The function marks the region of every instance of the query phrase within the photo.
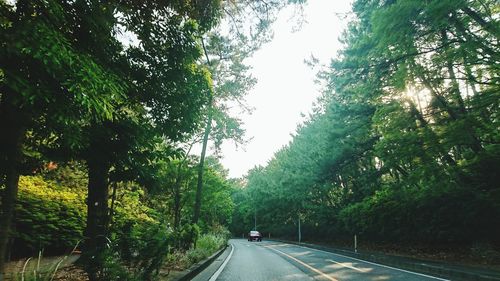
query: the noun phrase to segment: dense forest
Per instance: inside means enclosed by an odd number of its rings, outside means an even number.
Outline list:
[[[497,260],[500,256],[500,75],[499,6],[497,1],[456,0],[396,1],[358,0],[353,3],[353,14],[346,17],[351,21],[341,38],[343,48],[334,59],[318,73],[318,80],[324,92],[305,122],[298,127],[289,144],[281,148],[264,167],[258,166],[249,172],[244,188],[234,194],[235,208],[231,230],[240,235],[256,222],[258,228],[266,236],[298,239],[298,226],[300,221],[302,240],[325,241],[352,239],[355,233],[362,242],[455,247],[467,250],[474,249]]]
[[[288,5],[301,4],[301,0],[245,1],[130,1],[0,0],[0,281],[5,277],[6,261],[17,258],[38,257],[37,267],[26,277],[24,273],[30,259],[26,260],[21,279],[53,280],[60,262],[44,272],[40,267],[40,256],[82,252],[77,264],[86,272],[88,280],[154,280],[166,263],[173,263],[167,270],[199,261],[224,245],[230,234],[225,227],[230,221],[234,206],[230,196],[238,182],[230,180],[216,157],[206,157],[209,142],[217,149],[225,139],[244,143],[244,130],[238,117],[230,114],[227,103],[244,103],[244,97],[256,82],[243,61],[271,38],[269,26],[280,9]],[[192,146],[202,146],[201,155],[192,155]]]
[[[231,105],[245,105],[244,97],[256,83],[246,59],[272,38],[271,24],[283,7],[303,4],[305,0],[186,1],[0,0],[0,281],[5,277],[7,261],[25,258],[25,268],[31,257],[65,256],[48,268],[40,268],[39,263],[22,280],[52,280],[68,253],[78,253],[77,266],[88,280],[152,280],[200,261],[225,245],[231,233],[239,237],[255,226],[266,236],[295,239],[300,224],[302,240],[320,241],[346,240],[357,234],[361,241],[428,246],[444,245],[479,252],[489,260],[500,258],[500,7],[497,0],[354,0],[351,14],[344,15],[350,23],[340,39],[344,46],[328,66],[319,66],[318,81],[324,91],[307,120],[298,127],[289,144],[280,149],[266,165],[253,168],[244,179],[230,179],[216,156],[207,154],[210,145],[218,153],[224,140],[245,144],[245,129],[238,116],[232,116]],[[200,147],[200,156],[192,152]]]

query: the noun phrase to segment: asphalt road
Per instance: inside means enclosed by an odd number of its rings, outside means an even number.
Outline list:
[[[376,264],[341,255],[291,244],[270,241],[256,242],[251,242],[241,239],[231,239],[229,248],[214,263],[196,277],[194,281],[208,280],[213,281],[217,280],[232,281],[260,281],[283,280],[320,280],[339,281],[352,280],[385,281],[403,280],[407,281],[428,280],[447,280],[439,278],[390,267]]]

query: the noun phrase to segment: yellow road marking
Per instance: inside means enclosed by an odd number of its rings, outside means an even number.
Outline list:
[[[313,271],[319,274],[325,278],[332,281],[339,281],[339,280],[332,277],[313,267],[307,264],[296,258],[281,251],[273,248],[270,246],[263,246],[265,247],[277,252],[278,252],[297,262]]]

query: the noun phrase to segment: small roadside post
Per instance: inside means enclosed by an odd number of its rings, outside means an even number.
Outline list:
[[[301,225],[300,218],[300,214],[299,212],[298,221],[298,242],[301,243]]]
[[[355,233],[354,238],[354,252],[357,253],[357,236]]]

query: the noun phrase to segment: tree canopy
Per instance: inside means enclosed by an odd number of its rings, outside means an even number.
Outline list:
[[[242,62],[244,56],[234,55],[257,35],[252,34],[246,39],[234,29],[228,33],[232,38],[217,37],[216,27],[228,16],[251,10],[251,15],[240,16],[233,26],[242,27],[246,20],[256,23],[258,32],[266,32],[273,14],[289,2],[283,0],[266,2],[258,0],[242,2],[206,1],[25,1],[0,1],[0,131],[0,190],[1,194],[0,233],[0,280],[11,237],[26,242],[25,250],[35,250],[34,243],[10,226],[28,227],[23,223],[29,220],[40,222],[40,201],[37,194],[48,194],[56,198],[69,196],[68,186],[77,186],[78,199],[85,198],[86,213],[67,208],[77,217],[67,223],[73,234],[61,246],[82,239],[84,264],[90,280],[111,280],[110,262],[126,262],[130,268],[142,269],[142,278],[149,279],[158,271],[171,243],[186,249],[197,241],[199,226],[188,223],[185,218],[195,204],[192,183],[194,159],[180,147],[205,128],[215,92],[219,99],[226,100],[245,93],[254,81],[244,73],[248,69]],[[227,181],[227,174],[216,160],[210,159],[206,168],[200,167],[206,174],[206,192],[200,202],[202,232],[229,223],[233,206],[229,194],[233,186]],[[218,110],[212,116],[218,125],[214,131],[218,139],[240,137],[242,130],[237,119],[228,117],[223,104],[218,102]],[[65,169],[77,162],[77,168],[67,173],[82,175],[85,179],[67,183],[60,192],[49,192],[53,185],[50,173],[45,174],[45,169]],[[211,55],[223,51],[231,63],[202,63],[208,49]],[[56,220],[69,201],[62,200],[43,209]],[[39,246],[54,245],[54,230],[64,228],[51,222],[51,227]],[[115,214],[133,206],[138,213],[122,221],[113,220]],[[157,249],[135,260],[129,255],[135,251],[144,251],[148,247]],[[165,235],[165,224],[175,223],[175,234]],[[156,238],[140,246],[131,243],[149,236]],[[119,245],[120,249],[110,249],[109,240]],[[122,261],[116,260],[116,250],[124,257]],[[22,197],[17,201],[20,182]],[[81,222],[86,219],[83,234]],[[236,43],[230,41],[236,38],[242,39]]]
[[[240,222],[233,221],[232,231],[240,234],[251,227],[255,210],[259,230],[279,236],[296,237],[298,218],[302,219],[303,237],[313,240],[360,235],[371,241],[384,241],[418,243],[490,243],[497,246],[500,230],[496,222],[500,217],[498,175],[495,169],[500,162],[498,126],[499,99],[498,42],[498,6],[492,1],[360,1],[353,2],[353,17],[341,38],[343,48],[329,66],[317,75],[326,85],[317,107],[305,122],[298,127],[291,142],[278,151],[265,167],[257,167],[249,172],[246,186],[233,197],[238,207],[234,216],[240,218]]]

